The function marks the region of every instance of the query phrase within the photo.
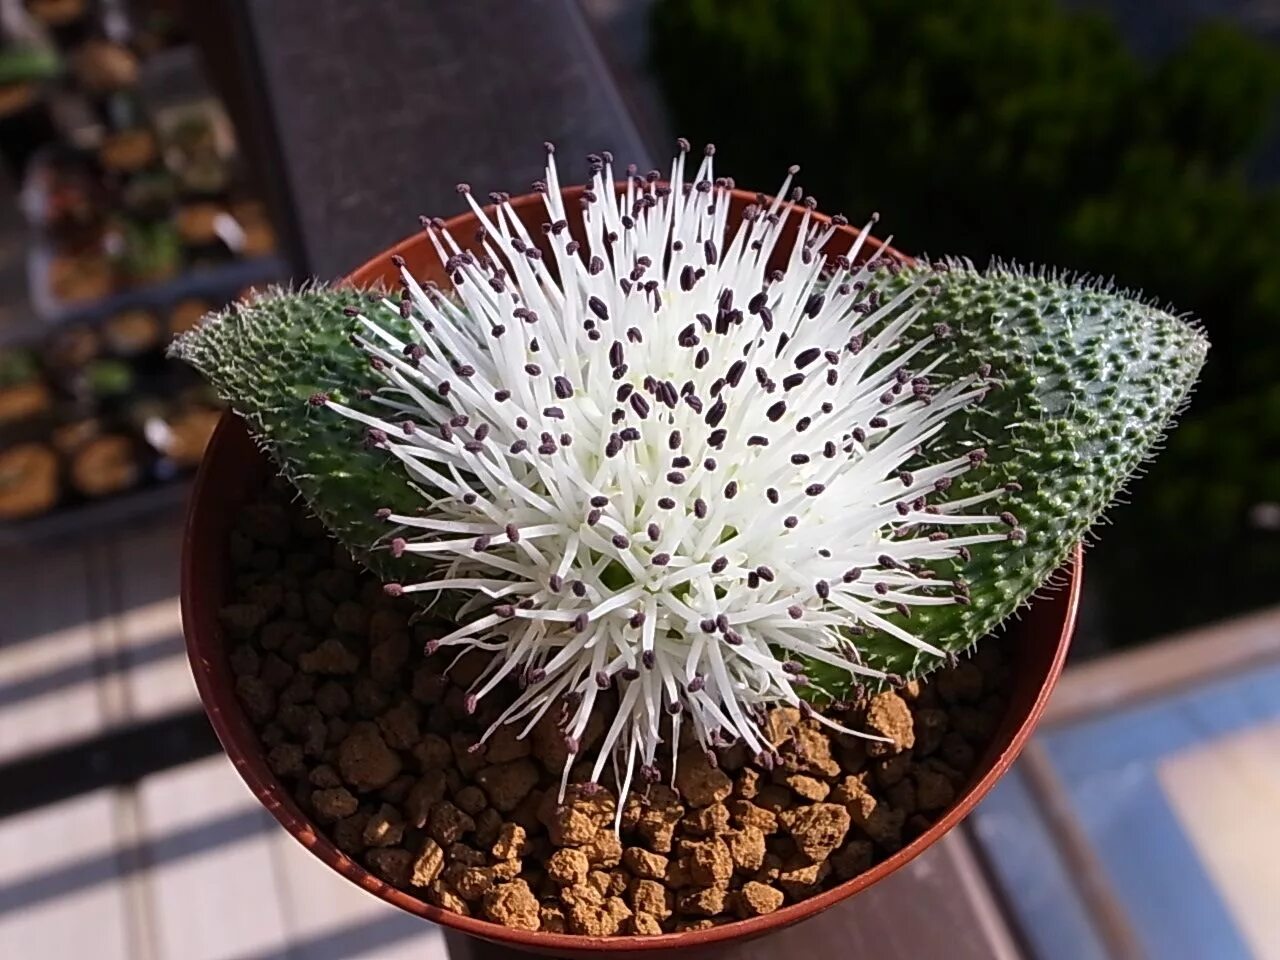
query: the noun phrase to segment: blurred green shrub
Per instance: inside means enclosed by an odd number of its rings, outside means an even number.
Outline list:
[[[1115,509],[1111,526],[1090,559],[1105,597],[1113,643],[1135,640],[1280,599],[1280,533],[1255,529],[1250,518],[1257,503],[1280,503],[1280,279],[1280,190],[1249,182],[1247,168],[1280,102],[1280,54],[1230,27],[1210,23],[1160,63],[1148,64],[1131,55],[1111,22],[1097,14],[1066,11],[1050,0],[738,0],[658,0],[653,13],[651,54],[673,122],[681,132],[720,144],[731,173],[744,185],[767,190],[789,163],[802,163],[802,181],[828,211],[844,210],[856,221],[877,208],[909,251],[1039,261],[1113,277],[1201,317],[1214,345],[1204,382],[1169,448],[1139,487],[1134,503]]]

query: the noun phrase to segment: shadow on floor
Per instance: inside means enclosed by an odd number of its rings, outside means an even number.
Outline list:
[[[354,924],[304,939],[294,940],[280,950],[243,955],[234,960],[345,960],[358,954],[364,956],[377,956],[377,950],[426,934],[437,940],[442,935],[439,928],[425,920],[398,912],[392,913],[388,907],[388,915],[375,920]]]
[[[10,683],[0,683],[0,709],[16,705],[25,701],[56,693],[68,687],[98,680],[108,675],[147,666],[165,659],[185,655],[181,634],[173,634],[114,653],[97,655]]]
[[[116,882],[134,873],[180,860],[278,828],[264,811],[253,808],[165,835],[153,840],[71,862],[57,868],[21,881],[0,886],[0,915],[13,911],[29,909],[52,899],[68,896],[105,882]]]

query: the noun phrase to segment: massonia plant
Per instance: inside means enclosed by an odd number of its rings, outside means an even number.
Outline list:
[[[571,767],[592,711],[611,705],[591,778],[612,767],[621,789],[661,776],[659,746],[687,723],[706,749],[736,739],[767,759],[773,749],[759,727],[767,707],[792,703],[825,724],[821,706],[860,687],[899,683],[954,659],[1018,608],[1064,560],[1160,438],[1192,387],[1208,345],[1192,324],[1102,284],[999,264],[983,272],[962,261],[904,265],[882,254],[860,259],[871,223],[844,257],[823,254],[843,218],[820,219],[788,175],[776,200],[761,196],[730,223],[730,180],[715,178],[711,146],[691,175],[684,140],[665,181],[656,171],[615,186],[610,156],[592,156],[580,230],[571,229],[551,146],[543,182],[546,227],[535,239],[502,193],[485,209],[460,185],[481,227],[472,253],[437,220],[422,221],[452,285],[422,284],[398,261],[402,288],[393,295],[319,286],[275,292],[229,308],[175,342],[174,352],[201,370],[233,406],[328,529],[385,580],[388,594],[416,597],[456,625],[430,647],[493,654],[469,695],[469,710],[509,679],[519,688],[498,719],[525,732],[554,706],[562,720]],[[786,223],[798,221],[798,238],[779,249]]]

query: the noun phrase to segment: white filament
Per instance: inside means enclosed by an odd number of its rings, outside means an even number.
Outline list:
[[[902,606],[954,602],[955,586],[922,566],[1007,532],[941,538],[949,524],[995,525],[999,517],[969,512],[985,498],[924,503],[978,460],[965,457],[902,473],[949,418],[983,392],[976,380],[928,384],[932,368],[905,370],[940,331],[921,329],[912,286],[885,304],[863,290],[875,263],[854,265],[871,225],[861,230],[850,256],[828,264],[823,249],[835,228],[776,198],[731,230],[729,184],[713,178],[711,149],[690,179],[683,148],[667,181],[630,176],[616,194],[609,157],[595,159],[581,234],[570,231],[553,155],[547,159],[545,200],[553,262],[544,259],[504,195],[487,212],[463,189],[484,232],[483,255],[466,253],[438,221],[426,228],[453,281],[452,292],[425,289],[402,267],[405,303],[383,302],[407,317],[416,336],[406,344],[373,317],[360,317],[356,337],[386,381],[372,412],[329,401],[330,409],[365,424],[423,490],[422,512],[391,514],[391,548],[437,564],[437,578],[392,587],[396,592],[469,591],[459,624],[439,645],[490,650],[495,656],[471,691],[477,700],[511,677],[524,688],[499,719],[527,730],[555,704],[569,704],[562,722],[572,762],[603,689],[617,692],[591,776],[598,779],[612,757],[629,786],[637,762],[651,778],[668,711],[690,725],[704,748],[738,738],[755,752],[772,750],[758,723],[768,706],[800,703],[806,663],[819,662],[855,678],[884,679],[857,650],[858,628],[877,631],[926,656],[945,656],[895,616]],[[799,216],[798,234],[780,278],[766,269],[785,222]]]

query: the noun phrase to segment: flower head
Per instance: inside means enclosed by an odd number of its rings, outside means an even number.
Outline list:
[[[987,496],[939,498],[957,475],[981,465],[981,451],[928,464],[929,444],[948,418],[983,395],[981,377],[941,382],[933,362],[915,370],[912,362],[947,329],[919,323],[911,288],[885,304],[866,285],[873,271],[892,265],[880,254],[862,261],[869,223],[845,257],[828,258],[823,249],[844,221],[815,217],[811,198],[799,206],[761,197],[730,225],[731,182],[715,178],[710,146],[690,177],[685,142],[664,183],[656,173],[615,186],[609,155],[591,157],[592,178],[581,198],[583,230],[571,230],[551,149],[544,182],[545,236],[535,241],[501,193],[488,212],[460,185],[483,229],[479,250],[465,250],[437,220],[423,223],[454,285],[450,292],[419,284],[401,263],[403,296],[382,306],[408,320],[415,336],[406,342],[372,316],[359,315],[357,338],[386,386],[359,409],[322,396],[315,401],[366,425],[368,444],[386,448],[421,487],[421,509],[388,515],[388,550],[433,564],[430,579],[387,585],[393,594],[456,591],[467,594],[454,629],[433,646],[493,653],[468,702],[473,706],[509,678],[522,690],[497,721],[529,729],[554,707],[559,710],[572,765],[590,716],[606,692],[614,705],[592,771],[597,781],[612,760],[624,793],[637,770],[655,777],[660,742],[687,722],[704,747],[739,739],[755,754],[773,750],[759,726],[764,708],[780,703],[802,705],[816,664],[856,679],[886,679],[859,651],[859,637],[869,630],[935,658],[947,654],[910,630],[905,614],[916,605],[964,602],[964,589],[929,566],[1010,533],[998,514],[981,511]],[[780,247],[784,224],[799,219],[791,248]]]

